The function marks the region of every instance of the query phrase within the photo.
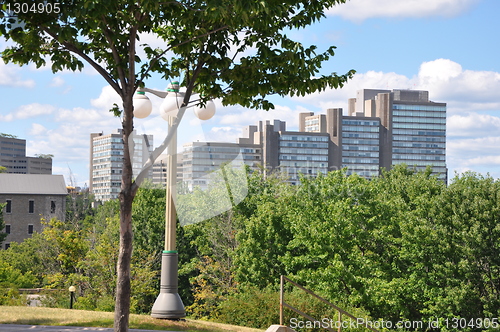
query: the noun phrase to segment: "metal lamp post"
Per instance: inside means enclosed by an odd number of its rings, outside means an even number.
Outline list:
[[[76,288],[75,286],[70,286],[68,290],[69,290],[70,294],[70,303],[69,308],[72,309],[73,309],[73,305],[75,296]]]
[[[162,254],[161,269],[160,292],[152,308],[151,316],[155,318],[164,319],[179,319],[185,317],[185,311],[183,303],[178,293],[178,253],[176,249],[176,212],[174,203],[176,191],[175,186],[177,175],[177,134],[175,132],[167,149],[166,203],[165,247]],[[168,131],[172,130],[172,127],[180,107],[183,103],[184,93],[180,92],[178,82],[173,82],[168,88],[166,92],[144,88],[140,89],[134,97],[134,116],[138,118],[145,118],[151,113],[152,105],[145,92],[149,92],[164,99],[160,107],[160,114],[162,118],[168,121]],[[209,120],[215,113],[215,106],[212,101],[208,101],[205,108],[195,108],[195,115],[202,120]]]

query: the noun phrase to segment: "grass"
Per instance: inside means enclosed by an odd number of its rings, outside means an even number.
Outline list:
[[[104,312],[37,307],[7,306],[0,306],[0,324],[46,325],[57,326],[109,327],[113,327],[113,319],[114,314],[111,312]],[[222,331],[247,332],[261,332],[262,330],[224,324],[188,319],[184,321],[175,321],[155,319],[147,315],[137,315],[131,314],[129,322],[131,329],[167,330],[174,331],[224,332]]]

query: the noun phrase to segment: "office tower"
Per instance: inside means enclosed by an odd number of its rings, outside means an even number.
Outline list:
[[[329,163],[329,170],[346,167],[348,174],[356,173],[362,176],[371,177],[379,175],[379,168],[389,169],[394,165],[405,163],[419,171],[424,170],[427,166],[431,166],[434,174],[446,182],[447,177],[446,158],[446,103],[433,102],[429,100],[428,92],[419,90],[377,90],[365,89],[357,92],[357,97],[348,100],[348,115],[344,116],[341,109],[328,109],[325,115],[315,115],[309,112],[301,114],[299,128],[305,131],[326,132],[330,134],[331,145]]]
[[[112,133],[105,136],[103,133],[94,133],[90,134],[90,184],[89,189],[95,196],[96,201],[104,201],[117,198],[120,192],[124,153],[124,147],[122,130],[119,129]],[[130,145],[135,149],[131,152],[133,172],[134,176],[137,176],[145,163],[146,163],[153,148],[153,135],[138,135],[134,132],[130,137]],[[152,172],[150,171],[149,177]]]
[[[30,157],[26,156],[26,140],[13,137],[9,135],[0,135],[0,166],[6,167],[7,169],[6,173],[23,174],[52,174],[52,157],[49,155],[41,155],[37,157]]]

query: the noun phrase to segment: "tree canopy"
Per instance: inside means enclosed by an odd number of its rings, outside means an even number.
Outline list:
[[[49,64],[54,72],[65,70],[81,70],[86,63],[93,67],[121,97],[123,110],[118,112],[122,120],[124,148],[124,160],[120,198],[120,251],[118,261],[118,271],[115,330],[127,332],[130,291],[130,268],[132,253],[132,203],[139,186],[134,180],[128,139],[134,129],[133,95],[137,88],[145,85],[145,80],[155,73],[161,75],[166,81],[179,80],[186,90],[179,114],[164,142],[155,152],[162,152],[169,143],[181,120],[193,92],[199,93],[199,103],[203,104],[209,99],[220,98],[224,106],[237,104],[253,108],[271,109],[275,106],[269,101],[269,95],[302,95],[331,88],[339,88],[354,74],[353,70],[343,74],[319,75],[320,66],[334,55],[334,46],[319,52],[315,46],[305,46],[286,36],[290,30],[303,28],[322,18],[326,10],[347,0],[271,0],[267,1],[253,0],[178,0],[162,2],[147,0],[132,1],[128,0],[63,0],[51,2],[6,0],[1,3],[0,34],[12,43],[1,53],[3,60],[21,65],[32,63],[39,67]],[[159,39],[163,45],[157,48],[142,42],[148,35]],[[139,174],[136,179],[140,182],[143,177]]]

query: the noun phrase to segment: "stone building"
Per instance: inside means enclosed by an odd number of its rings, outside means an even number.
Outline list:
[[[63,175],[27,174],[8,174],[2,173],[0,176],[0,203],[5,205],[3,209],[3,217],[5,225],[3,232],[8,234],[2,246],[4,250],[9,247],[11,242],[21,242],[25,239],[30,237],[35,232],[42,232],[41,218],[48,220],[55,217],[63,221],[65,220],[67,190]]]

